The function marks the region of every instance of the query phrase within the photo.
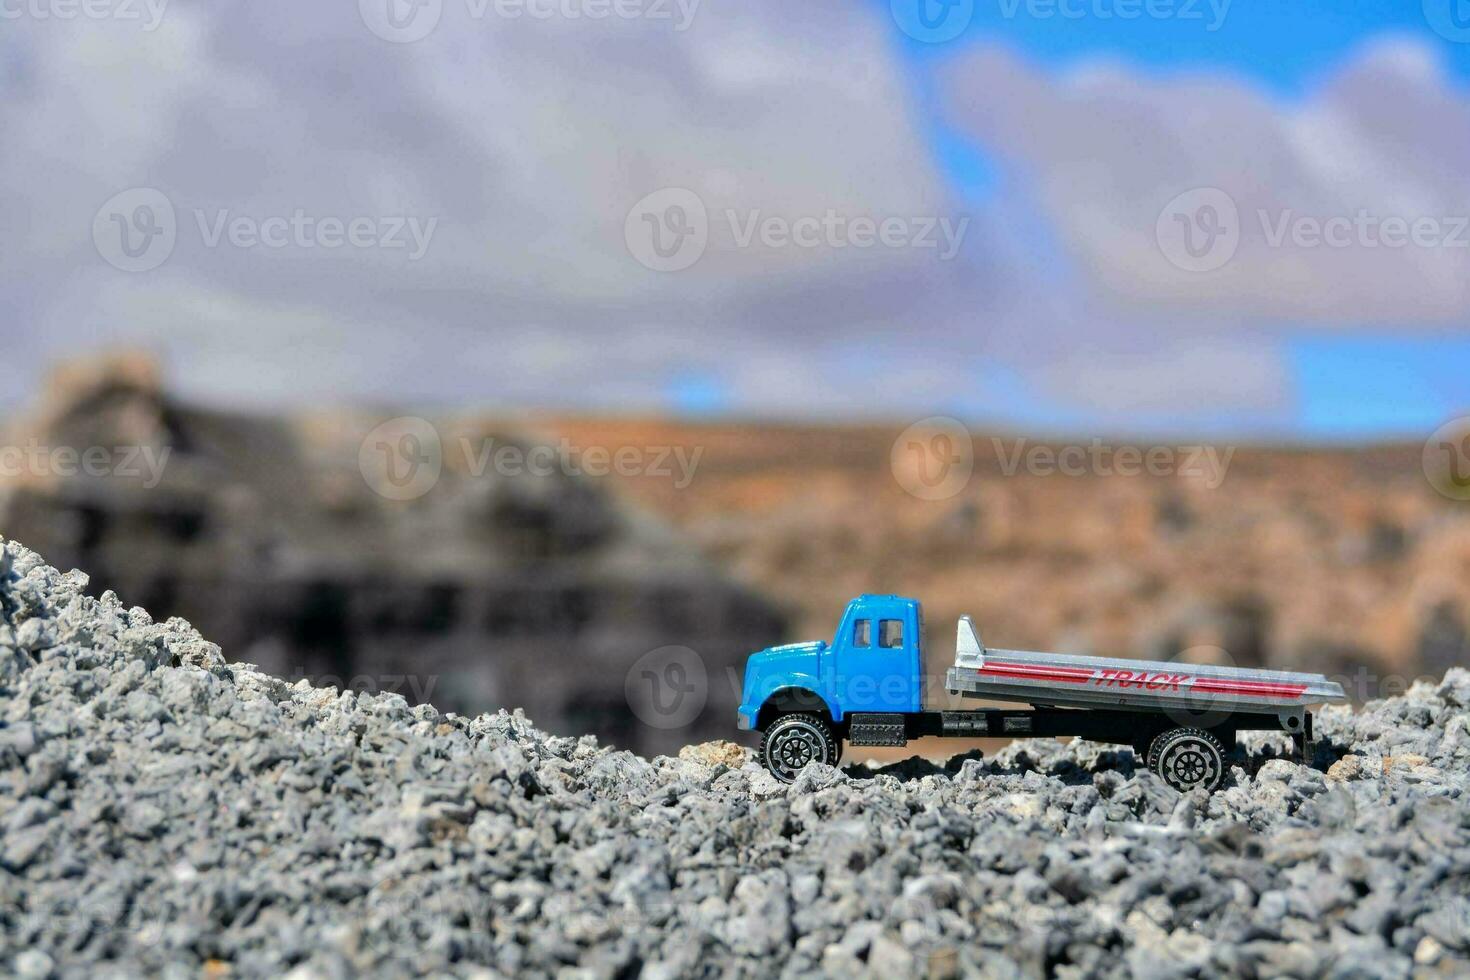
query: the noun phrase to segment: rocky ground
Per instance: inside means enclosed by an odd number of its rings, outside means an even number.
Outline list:
[[[1180,796],[1134,765],[1131,752],[1082,743],[1020,742],[989,760],[970,755],[941,768],[915,761],[879,770],[809,767],[792,787],[777,784],[738,746],[708,745],[654,761],[539,732],[519,713],[464,718],[378,696],[292,685],[234,663],[180,619],[156,624],[144,610],[84,595],[85,576],[59,573],[11,541],[0,558],[0,972],[21,977],[138,975],[343,977],[363,974],[634,976],[733,975],[1217,975],[1366,976],[1455,975],[1470,970],[1470,809],[1464,797],[1470,749],[1470,672],[1459,669],[1402,697],[1320,716],[1319,771],[1271,757],[1286,744],[1255,741],[1219,794]]]

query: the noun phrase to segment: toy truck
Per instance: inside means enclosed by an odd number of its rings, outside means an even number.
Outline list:
[[[844,739],[853,746],[902,746],[915,737],[993,737],[1070,736],[1131,746],[1137,758],[1175,790],[1218,789],[1226,773],[1225,752],[1241,730],[1277,730],[1292,735],[1296,749],[1304,758],[1313,736],[1310,706],[1347,700],[1340,685],[1316,674],[990,649],[985,648],[968,615],[958,621],[955,659],[945,676],[946,691],[959,697],[1030,704],[1030,708],[954,710],[926,708],[922,608],[918,600],[894,595],[863,595],[850,602],[832,640],[775,646],[748,657],[738,718],[740,729],[761,731],[760,757],[775,777],[790,782],[810,761],[838,764]]]

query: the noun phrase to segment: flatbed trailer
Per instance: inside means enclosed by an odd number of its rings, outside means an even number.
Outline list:
[[[1218,788],[1225,775],[1225,753],[1240,731],[1266,730],[1287,732],[1304,758],[1313,737],[1311,705],[1347,700],[1340,685],[1316,674],[984,648],[969,616],[958,620],[955,661],[944,676],[947,693],[964,698],[1022,702],[1030,708],[939,709],[923,705],[922,606],[909,597],[864,595],[850,602],[833,642],[790,644],[753,654],[747,664],[739,727],[762,731],[761,758],[777,778],[790,781],[810,761],[838,762],[843,740],[854,746],[900,746],[917,737],[1076,737],[1131,746],[1148,767],[1176,789]]]

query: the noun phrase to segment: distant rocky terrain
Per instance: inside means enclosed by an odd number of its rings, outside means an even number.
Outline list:
[[[737,745],[701,745],[655,760],[541,732],[520,712],[463,717],[387,694],[346,692],[285,681],[228,659],[182,619],[161,622],[109,593],[91,598],[84,574],[59,572],[12,540],[0,552],[0,973],[23,978],[140,976],[325,978],[406,975],[595,977],[818,976],[1450,977],[1470,971],[1470,672],[1458,669],[1391,699],[1321,713],[1316,769],[1274,757],[1286,744],[1263,734],[1240,753],[1221,793],[1180,796],[1135,766],[1131,753],[1086,743],[1020,742],[989,759],[970,754],[941,767],[915,760],[882,769],[809,766],[792,786],[776,783]]]
[[[923,598],[940,671],[951,653],[954,617],[969,612],[992,646],[1318,670],[1335,676],[1356,699],[1402,692],[1413,679],[1470,664],[1470,503],[1440,496],[1425,477],[1422,443],[1356,447],[1269,447],[1183,439],[1150,441],[1084,433],[1052,439],[993,430],[970,433],[971,474],[940,499],[922,499],[902,488],[893,453],[905,425],[803,426],[750,422],[689,423],[568,417],[542,420],[541,427],[583,445],[676,445],[703,452],[696,476],[683,490],[656,479],[608,477],[620,493],[674,522],[733,573],[787,607],[798,639],[828,637],[845,602],[859,592],[897,592]]]
[[[107,356],[62,366],[38,403],[6,424],[0,439],[0,532],[32,543],[60,565],[88,569],[94,593],[112,587],[127,602],[191,620],[235,657],[284,677],[403,696],[465,714],[518,705],[554,734],[584,734],[650,755],[691,741],[730,736],[744,656],[773,642],[829,636],[846,601],[858,592],[901,592],[925,600],[930,674],[948,665],[956,615],[972,613],[990,645],[1325,671],[1360,702],[1470,663],[1470,503],[1442,498],[1424,476],[1421,445],[1294,449],[1079,436],[1062,441],[975,430],[953,444],[971,457],[967,478],[933,500],[903,488],[904,425],[811,425],[457,414],[422,421],[441,443],[435,483],[404,499],[365,469],[384,450],[421,447],[411,427],[380,433],[390,411],[346,410],[257,415],[179,402],[149,360]],[[142,472],[8,474],[10,454],[35,446],[52,454],[100,449]],[[550,473],[528,472],[527,452],[558,460]],[[1125,476],[1128,454],[1164,464]],[[957,749],[947,741],[914,747],[936,758]]]
[[[170,395],[157,365],[139,356],[108,356],[68,363],[57,371],[38,404],[0,429],[0,533],[30,542],[62,566],[86,568],[95,585],[164,616],[186,616],[232,654],[284,677],[403,696],[469,714],[500,706],[523,706],[552,731],[595,734],[622,747],[651,752],[671,750],[692,734],[714,738],[728,730],[739,691],[724,679],[751,651],[784,639],[786,620],[757,590],[736,583],[683,534],[571,468],[526,465],[527,443],[510,428],[484,427],[449,418],[388,420],[382,411],[324,411],[270,417],[189,404]],[[648,673],[660,687],[629,693]],[[495,466],[497,452],[521,463]]]

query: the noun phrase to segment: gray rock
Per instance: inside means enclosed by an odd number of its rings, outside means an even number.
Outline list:
[[[1470,672],[1458,668],[1397,698],[1318,715],[1324,760],[1354,758],[1332,778],[1285,760],[1262,760],[1270,740],[1253,739],[1223,792],[1181,797],[1112,748],[1050,740],[1016,743],[989,760],[971,753],[944,768],[913,759],[884,768],[811,766],[789,787],[750,763],[737,768],[635,756],[540,732],[519,711],[459,719],[390,695],[364,695],[290,683],[234,662],[179,619],[160,624],[110,595],[86,597],[84,576],[60,574],[12,542],[0,549],[0,976],[201,976],[224,971],[247,977],[459,976],[916,975],[1183,975],[1408,976],[1416,968],[1450,976],[1470,970],[1469,875]]]

